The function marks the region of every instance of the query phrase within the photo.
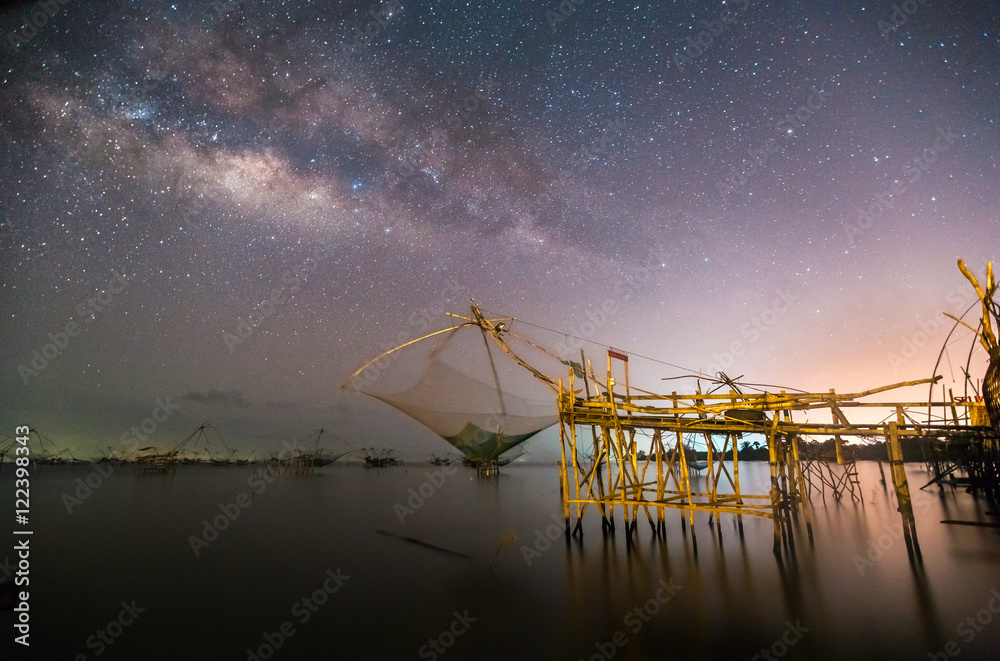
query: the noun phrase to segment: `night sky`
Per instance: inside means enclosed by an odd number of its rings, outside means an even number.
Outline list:
[[[324,425],[352,444],[446,451],[448,446],[378,402],[338,389],[346,376],[382,349],[450,324],[442,310],[465,313],[472,297],[487,311],[558,331],[516,325],[551,347],[584,337],[587,356],[602,362],[604,344],[665,362],[632,358],[632,380],[660,392],[693,387],[694,381],[660,381],[687,368],[801,389],[846,392],[929,376],[952,323],[936,315],[965,312],[975,297],[955,264],[961,256],[978,275],[999,256],[1000,15],[994,2],[614,2],[595,0],[536,2],[58,2],[10,6],[0,14],[0,167],[1,433],[27,423],[79,455],[97,454],[166,404],[149,442],[169,447],[200,423],[211,422],[237,447],[274,451]],[[958,383],[973,339],[961,330],[939,372]]]

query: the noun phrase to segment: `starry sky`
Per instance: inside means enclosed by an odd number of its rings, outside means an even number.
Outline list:
[[[955,261],[961,257],[979,275],[1000,253],[998,163],[1000,152],[1000,16],[993,2],[910,2],[821,0],[811,3],[581,0],[487,3],[420,0],[337,2],[58,2],[8,5],[0,16],[0,168],[1,425],[30,424],[79,455],[97,454],[144,420],[158,417],[149,442],[169,446],[202,422],[211,422],[236,446],[272,451],[325,425],[356,446],[416,438],[419,452],[448,448],[380,403],[338,389],[346,376],[382,349],[450,324],[443,311],[467,312],[469,298],[550,346],[582,347],[599,364],[608,344],[632,352],[632,381],[660,393],[694,383],[660,380],[695,370],[808,390],[847,392],[930,376],[952,324],[939,313],[962,314],[975,300]],[[959,389],[973,339],[960,329],[938,371]],[[974,377],[986,369],[974,350]]]

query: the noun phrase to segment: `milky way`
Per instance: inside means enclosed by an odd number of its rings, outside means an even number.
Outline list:
[[[207,419],[246,446],[265,449],[328,424],[364,445],[405,424],[376,404],[337,392],[342,379],[387,345],[449,323],[442,311],[466,312],[468,299],[557,333],[523,325],[553,347],[577,335],[595,359],[608,344],[665,362],[637,361],[634,375],[654,391],[683,368],[798,388],[848,391],[930,376],[951,325],[939,313],[961,315],[975,299],[955,265],[961,256],[979,273],[1000,253],[997,217],[1000,83],[1000,17],[990,2],[818,2],[792,6],[765,2],[402,2],[22,3],[0,14],[2,193],[2,425],[30,424],[84,455],[113,444],[168,396],[178,408],[151,436],[166,444]],[[958,332],[938,372],[960,387],[972,334]]]

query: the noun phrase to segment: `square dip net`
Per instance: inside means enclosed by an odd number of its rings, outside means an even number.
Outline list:
[[[487,319],[474,305],[471,317],[453,316],[457,325],[406,343],[383,353],[364,365],[349,378],[345,385],[385,402],[416,420],[450,443],[472,463],[488,463],[558,421],[556,401],[557,381],[566,368],[555,355],[531,340],[513,331],[516,319]]]

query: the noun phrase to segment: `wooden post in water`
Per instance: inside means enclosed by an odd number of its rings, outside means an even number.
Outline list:
[[[696,533],[694,525],[694,511],[689,469],[688,468],[686,456],[686,449],[683,443],[683,434],[679,429],[676,433],[680,463],[681,475],[684,490],[688,506],[687,510],[689,515],[690,527],[692,538],[693,547],[697,552],[697,544]],[[684,520],[683,509],[682,511],[682,529]]]
[[[569,494],[569,466],[567,462],[566,451],[567,438],[565,420],[560,421],[561,471],[560,489],[563,501],[565,528],[565,535],[568,541],[571,535]],[[563,382],[561,377],[558,382],[559,388],[560,417],[570,417],[569,424],[575,426],[571,418],[571,413],[567,415],[562,412],[565,410],[564,401],[566,394],[563,387]],[[568,393],[572,394],[573,380],[573,373],[571,367],[569,375],[570,381]],[[575,446],[571,449],[575,456]]]
[[[738,441],[742,439],[742,434],[736,432],[733,436],[733,471],[734,489],[736,498],[735,502],[739,505],[743,504],[742,494],[740,487],[739,472]],[[737,519],[740,540],[744,539],[744,534],[742,514],[738,512]]]
[[[778,451],[777,446],[778,440],[777,427],[779,420],[779,415],[776,411],[772,419],[772,425],[767,437],[769,452],[770,484],[770,493],[772,514],[774,526],[773,554],[780,557],[780,543],[782,531],[781,496],[778,475]]]
[[[806,487],[804,476],[801,470],[797,434],[793,433],[791,436],[792,455],[798,480],[798,498],[802,508],[807,528],[807,531],[810,543],[813,543],[813,530],[812,530],[810,509],[811,505]]]
[[[885,434],[891,474],[895,491],[897,496],[898,510],[901,516],[904,538],[910,557],[920,559],[921,555],[917,539],[912,504],[904,468],[902,449],[899,441],[898,422],[892,421],[887,424]]]
[[[663,461],[665,450],[662,441],[662,434],[660,429],[655,429],[653,435],[653,441],[652,446],[656,454],[657,485],[656,498],[657,501],[663,501],[666,484],[663,469]],[[666,532],[664,512],[664,507],[657,507],[657,530],[659,531],[661,540],[666,541]]]
[[[791,443],[789,434],[782,434],[776,439],[780,490],[782,498],[781,502],[783,513],[782,519],[783,529],[783,538],[790,551],[794,553],[794,542],[793,531],[791,527],[795,504],[792,495],[795,482],[791,464],[789,460]],[[790,410],[782,410],[783,421],[788,424],[792,423]],[[786,396],[783,390],[780,395]]]
[[[582,539],[583,534],[582,523],[582,518],[585,506],[580,503],[580,468],[577,461],[578,451],[575,416],[573,412],[574,408],[574,381],[572,367],[570,373],[570,387],[564,395],[565,399],[562,400],[562,406],[570,411],[566,416],[566,424],[569,430],[568,434],[571,452],[570,460],[573,468],[573,497],[576,502],[576,515],[577,519],[573,534],[578,536]],[[569,498],[568,483],[568,465],[567,468],[567,498]],[[567,502],[567,518],[569,512]],[[586,376],[584,380],[586,385]]]

